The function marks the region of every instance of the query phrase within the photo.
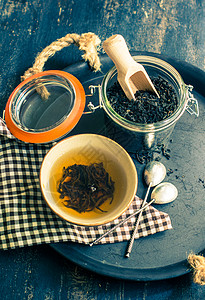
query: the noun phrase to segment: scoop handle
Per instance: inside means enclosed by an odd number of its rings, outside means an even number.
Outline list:
[[[107,54],[111,59],[114,63],[117,69],[119,75],[119,73],[121,73],[126,74],[130,66],[134,66],[132,65],[137,63],[133,60],[133,59],[128,49],[127,45],[123,36],[117,34],[110,37],[103,42],[103,48]]]

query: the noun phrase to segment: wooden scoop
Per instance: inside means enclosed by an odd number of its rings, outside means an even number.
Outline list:
[[[135,99],[134,93],[139,90],[146,90],[150,91],[154,93],[159,97],[159,96],[152,82],[143,66],[135,61],[130,54],[125,41],[123,37],[117,34],[112,36],[103,42],[103,46],[104,50],[114,63],[117,69],[118,75],[117,77],[118,81],[126,95],[129,100]]]

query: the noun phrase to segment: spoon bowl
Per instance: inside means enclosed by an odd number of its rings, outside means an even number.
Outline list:
[[[161,182],[162,182],[166,175],[166,169],[164,165],[160,162],[156,161],[150,161],[146,166],[144,172],[144,178],[147,185],[153,187],[157,185]]]
[[[176,187],[171,183],[167,182],[164,182],[156,186],[153,190],[151,194],[151,199],[155,199],[154,203],[155,202],[157,204],[165,204],[169,203],[173,201],[177,198],[178,194],[178,191]]]

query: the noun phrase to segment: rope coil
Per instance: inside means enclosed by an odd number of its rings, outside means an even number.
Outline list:
[[[44,49],[42,51],[36,58],[34,63],[32,67],[27,70],[21,78],[22,82],[23,81],[33,75],[42,72],[46,61],[56,53],[66,47],[70,46],[71,44],[75,44],[81,50],[85,52],[82,56],[84,60],[88,62],[92,69],[96,72],[100,70],[101,65],[99,57],[97,51],[97,47],[100,45],[101,41],[98,36],[91,32],[80,35],[73,33],[69,34],[53,42],[48,46]],[[43,86],[36,89],[41,96],[44,100],[48,99],[49,93],[46,88]]]
[[[200,285],[205,285],[205,257],[204,257],[200,255],[196,255],[192,253],[190,253],[188,257],[188,261],[191,266],[193,270],[193,279],[194,283],[196,283]]]

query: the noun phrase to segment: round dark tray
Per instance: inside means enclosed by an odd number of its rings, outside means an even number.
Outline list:
[[[190,271],[190,267],[187,262],[187,257],[190,252],[205,254],[205,219],[204,215],[205,209],[205,203],[204,199],[205,189],[205,166],[204,162],[205,144],[205,92],[204,88],[205,84],[205,73],[201,70],[187,63],[175,60],[166,56],[150,53],[132,52],[133,56],[139,54],[156,56],[172,64],[179,72],[183,78],[186,84],[190,84],[194,86],[193,94],[198,101],[200,113],[198,118],[185,112],[176,125],[173,133],[171,137],[172,141],[169,146],[171,158],[168,160],[163,156],[161,160],[165,165],[167,169],[172,169],[173,173],[166,177],[165,180],[174,183],[178,189],[179,194],[177,199],[173,203],[156,207],[163,211],[168,213],[172,222],[173,229],[147,237],[135,240],[132,252],[129,259],[124,257],[124,254],[127,246],[127,242],[102,245],[96,245],[92,247],[71,242],[52,244],[51,247],[71,261],[85,268],[103,275],[109,276],[122,279],[146,281],[163,279],[175,277],[182,275]],[[70,66],[64,70],[79,78],[85,89],[87,95],[90,93],[88,88],[90,84],[97,85],[101,83],[105,73],[114,65],[106,55],[101,55],[102,68],[102,72],[94,73],[84,61]],[[103,134],[104,124],[104,115],[101,108],[94,113],[89,115],[83,115],[79,123],[72,132],[72,135],[80,133],[94,133]],[[141,197],[145,195],[146,188],[143,184],[142,177],[144,166],[133,159],[137,168],[139,179],[139,183],[137,195]],[[87,97],[87,102],[92,101],[96,106],[98,103],[98,97],[97,93],[92,97]]]

